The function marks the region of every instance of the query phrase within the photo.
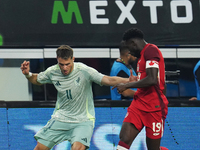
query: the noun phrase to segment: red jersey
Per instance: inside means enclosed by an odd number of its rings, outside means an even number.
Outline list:
[[[138,61],[137,66],[138,80],[140,80],[146,77],[146,68],[154,67],[158,68],[158,83],[155,85],[149,87],[141,88],[137,88],[137,90],[135,94],[134,95],[134,99],[129,107],[131,108],[135,107],[139,109],[144,111],[151,112],[162,110],[165,108],[166,111],[168,103],[168,101],[164,94],[163,95],[163,91],[165,87],[165,66],[164,59],[161,52],[156,45],[150,44],[146,44],[144,48],[141,52],[141,56],[139,60]]]

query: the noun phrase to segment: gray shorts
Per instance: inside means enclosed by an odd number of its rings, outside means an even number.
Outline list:
[[[53,146],[58,144],[64,141],[68,141],[72,144],[77,141],[81,143],[86,146],[87,150],[89,148],[91,139],[93,132],[93,121],[89,121],[78,123],[71,123],[61,122],[56,120],[52,118],[53,119],[50,119],[46,125],[35,134],[34,138],[40,143],[50,148],[54,147]]]

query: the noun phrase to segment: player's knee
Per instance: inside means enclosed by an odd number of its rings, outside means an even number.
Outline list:
[[[157,139],[152,139],[148,137],[146,137],[146,141],[148,149],[149,150],[160,150],[160,146],[161,138]]]
[[[117,148],[117,150],[127,150],[131,147],[130,146],[122,141],[119,141]]]
[[[51,149],[47,147],[40,143],[37,143],[36,148],[35,146],[34,150],[49,150]]]
[[[86,148],[86,146],[79,142],[75,142],[75,144],[74,142],[71,149],[74,150],[85,150]]]
[[[121,141],[127,144],[127,145],[131,145],[132,141],[130,139],[132,138],[128,137],[128,136],[129,135],[125,136],[122,134],[120,134],[119,139],[120,137],[120,141]]]

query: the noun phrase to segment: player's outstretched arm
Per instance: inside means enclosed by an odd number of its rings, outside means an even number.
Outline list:
[[[32,84],[41,85],[38,81],[37,83],[37,75],[35,72],[34,74],[30,72],[30,62],[28,61],[24,61],[21,65],[20,70],[21,68],[22,72],[26,77]]]
[[[123,83],[121,83],[112,87],[114,88],[112,89],[117,88],[118,91],[121,95],[122,93],[122,92],[129,88],[140,88],[147,87],[157,84],[158,80],[157,77],[158,79],[158,68],[149,68],[147,69],[146,70],[147,76],[144,78],[138,81],[134,82],[130,82],[125,84]]]
[[[120,83],[125,83],[129,82],[129,78],[124,78],[116,76],[112,76],[111,78],[111,76],[107,76],[105,75],[102,79],[101,84],[104,85],[109,86],[113,86]]]

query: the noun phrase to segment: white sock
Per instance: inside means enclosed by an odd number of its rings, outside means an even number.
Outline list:
[[[117,150],[128,150],[128,149],[123,147],[119,145],[117,146]]]

